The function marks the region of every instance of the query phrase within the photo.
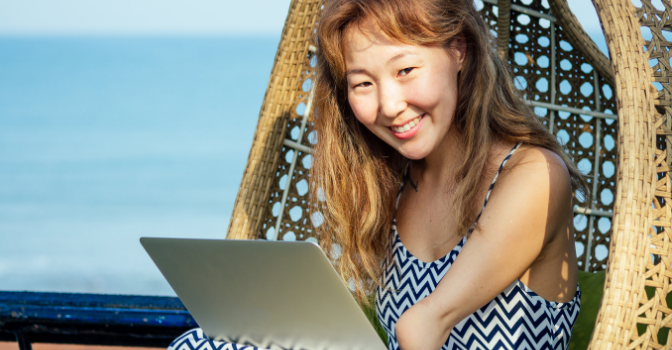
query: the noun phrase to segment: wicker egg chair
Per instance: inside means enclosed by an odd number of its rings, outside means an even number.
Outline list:
[[[672,8],[669,0],[642,0],[638,8],[629,0],[594,0],[607,41],[612,62],[618,106],[619,123],[617,192],[615,197],[612,239],[602,302],[591,342],[591,348],[669,349],[672,344],[669,325],[672,315],[667,300],[670,289],[672,247],[670,243],[672,208],[667,202],[671,197],[670,177],[672,109],[670,109],[670,88],[667,73],[671,69],[669,48],[672,44],[665,39],[664,33],[671,29],[669,21]],[[650,40],[644,41],[642,33],[650,34]]]
[[[633,6],[630,0],[594,0],[608,43],[611,61],[601,52],[583,30],[564,0],[475,0],[482,16],[490,26],[500,54],[509,61],[516,83],[526,102],[555,135],[565,143],[568,152],[581,169],[588,173],[592,189],[590,198],[575,198],[575,234],[580,271],[605,274],[603,295],[588,347],[598,349],[671,348],[672,337],[668,337],[672,311],[666,302],[670,288],[672,244],[672,206],[667,205],[672,187],[668,173],[672,159],[672,105],[667,73],[672,70],[668,48],[672,45],[663,34],[672,29],[670,0],[641,0],[640,9]],[[227,238],[250,239],[318,240],[314,229],[323,222],[318,214],[310,215],[307,194],[312,147],[319,139],[311,129],[312,83],[315,65],[313,35],[322,0],[292,0],[259,118],[252,146],[229,226]],[[639,28],[649,28],[651,40],[645,42]]]

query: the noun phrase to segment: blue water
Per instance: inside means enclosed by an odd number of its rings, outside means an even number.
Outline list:
[[[197,237],[224,238],[251,143],[279,37],[226,38],[0,38],[0,290],[19,290],[173,295],[172,291],[139,244],[138,238],[144,236]],[[591,33],[601,48],[605,46],[601,33]]]
[[[229,38],[225,37],[187,38],[0,38],[0,290],[24,290],[174,295],[138,242],[140,236],[203,237],[224,238],[248,154],[279,38],[275,37]]]

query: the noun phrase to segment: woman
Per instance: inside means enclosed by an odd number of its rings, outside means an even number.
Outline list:
[[[319,137],[312,168],[312,198],[326,198],[317,208],[326,219],[320,227],[320,243],[345,281],[352,281],[361,302],[375,290],[377,315],[387,333],[389,349],[567,349],[580,304],[574,244],[572,198],[574,191],[585,192],[586,181],[553,137],[517,95],[508,72],[491,45],[489,31],[470,0],[326,0],[317,30],[318,59],[315,98],[316,113],[315,126]],[[237,347],[207,340],[199,329],[185,333],[170,346],[173,350],[197,344],[199,349]]]
[[[387,333],[390,349],[516,349],[567,348],[580,303],[572,221],[572,194],[586,189],[585,180],[559,144],[516,94],[510,75],[492,47],[489,31],[470,0],[331,0],[325,4],[318,28],[318,67],[315,124],[319,137],[312,170],[315,196],[318,190],[327,198],[321,244],[335,258],[332,242],[341,245],[336,265],[344,280],[368,281],[354,284],[361,299],[375,289],[377,315]]]

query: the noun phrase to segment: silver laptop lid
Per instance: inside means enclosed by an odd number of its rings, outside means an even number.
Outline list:
[[[346,286],[342,282],[326,256],[316,244],[305,242],[286,242],[150,238],[142,237],[140,241],[166,279],[207,336],[213,339],[274,349],[376,349],[385,350],[385,346]]]

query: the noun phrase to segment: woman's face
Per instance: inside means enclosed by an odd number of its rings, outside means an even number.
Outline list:
[[[365,23],[361,27],[354,25],[346,32],[344,48],[348,89],[348,100],[357,119],[378,137],[396,149],[404,156],[411,159],[423,159],[433,152],[441,142],[447,138],[455,111],[457,99],[457,74],[461,70],[464,57],[464,45],[459,38],[455,49],[450,54],[444,47],[436,46],[431,47],[401,44],[392,41],[380,31]]]

